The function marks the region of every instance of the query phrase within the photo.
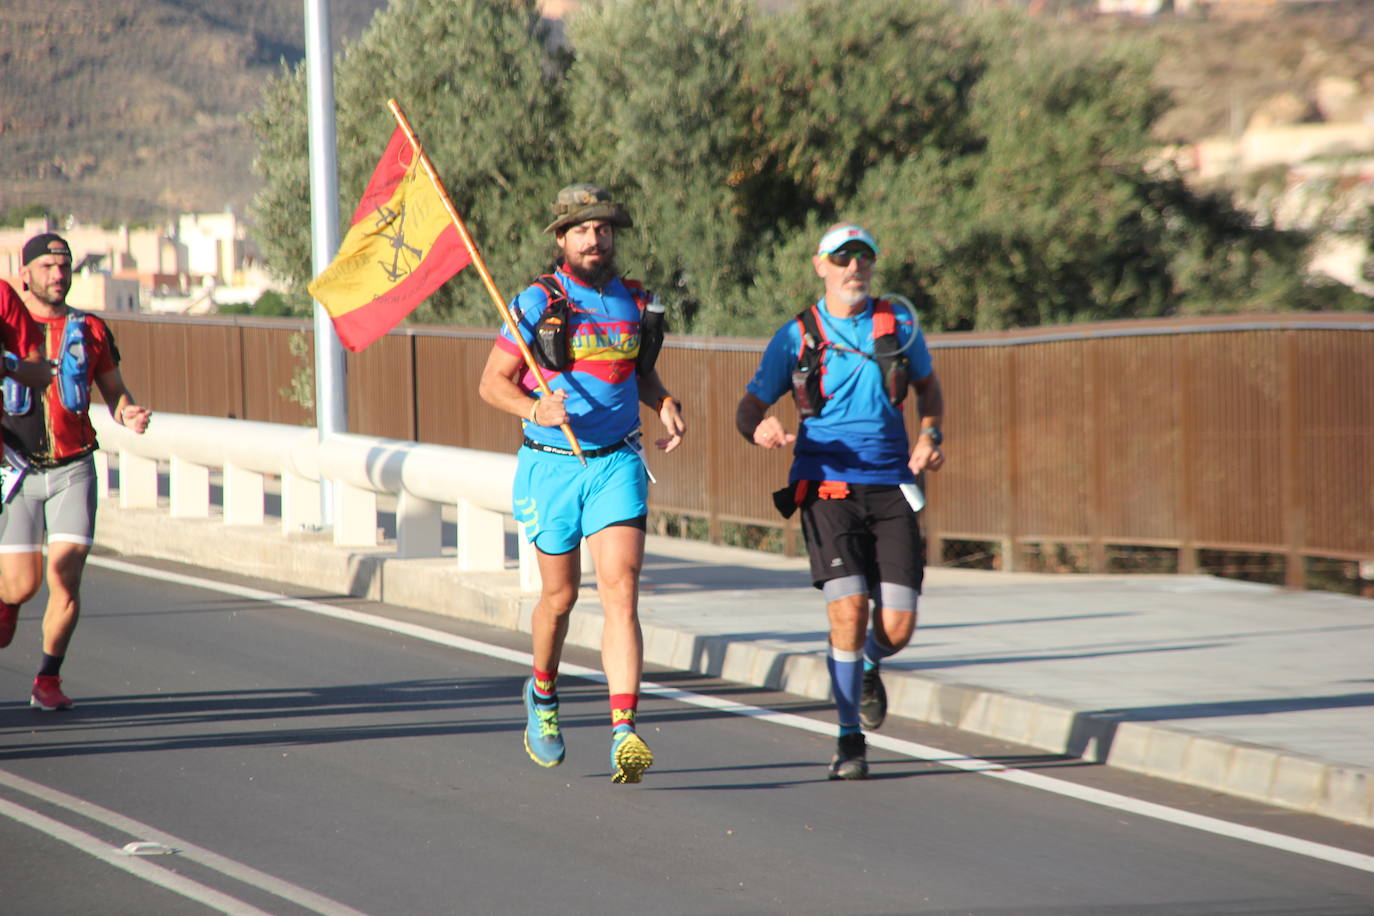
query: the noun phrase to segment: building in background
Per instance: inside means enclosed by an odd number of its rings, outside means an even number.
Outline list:
[[[75,307],[95,311],[152,311],[178,313],[210,313],[221,305],[251,303],[274,285],[262,264],[258,250],[235,213],[183,214],[176,222],[154,228],[107,228],[79,225],[70,220],[61,226],[47,219],[29,219],[21,229],[0,228],[0,276],[18,288],[22,246],[27,239],[46,231],[58,232],[69,242],[75,259],[73,285],[67,300]]]

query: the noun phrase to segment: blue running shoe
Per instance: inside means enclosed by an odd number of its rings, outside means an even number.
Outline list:
[[[653,754],[645,742],[631,729],[627,727],[613,731],[610,756],[613,783],[639,783],[645,770],[651,767],[653,762]]]
[[[524,746],[531,759],[542,767],[554,767],[564,761],[565,747],[558,721],[558,702],[547,705],[536,703],[534,697],[533,678],[527,678],[522,693],[528,720],[524,732]]]

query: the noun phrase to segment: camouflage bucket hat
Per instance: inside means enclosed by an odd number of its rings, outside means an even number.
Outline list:
[[[631,228],[633,223],[628,211],[620,204],[613,201],[607,191],[593,184],[581,183],[565,187],[558,194],[553,207],[554,220],[543,232],[554,233],[577,224],[591,220],[605,220],[619,228]]]

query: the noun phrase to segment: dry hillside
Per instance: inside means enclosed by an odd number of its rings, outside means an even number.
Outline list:
[[[1117,37],[1145,38],[1158,50],[1155,83],[1170,92],[1177,106],[1159,122],[1157,133],[1163,141],[1189,141],[1243,130],[1247,125],[1360,119],[1374,115],[1374,0],[1348,0],[1301,6],[1260,19],[1207,19],[1163,17],[1157,20],[1097,19],[1077,25],[1101,43]]]
[[[295,62],[304,57],[302,4],[262,0],[6,0],[0,7],[0,133],[5,153],[0,159],[0,211],[38,202],[89,221],[150,219],[185,210],[216,210],[245,204],[254,186],[250,166],[253,150],[240,115],[256,104],[261,85],[284,61]],[[385,0],[332,0],[335,40],[357,36]]]
[[[148,220],[181,210],[242,209],[255,188],[250,166],[253,150],[240,116],[256,104],[260,85],[284,62],[303,59],[302,4],[263,0],[7,0],[0,7],[0,211],[38,202],[89,221]],[[1161,19],[1156,22],[1087,20],[1063,23],[1093,42],[1124,36],[1155,38],[1159,49],[1158,82],[1172,92],[1179,105],[1160,125],[1161,140],[1192,139],[1222,133],[1260,113],[1290,119],[1320,118],[1319,87],[1337,85],[1374,99],[1374,0],[1326,5],[1264,21],[1238,22]],[[335,40],[356,37],[385,0],[332,0]],[[780,6],[779,0],[759,0],[764,8]]]

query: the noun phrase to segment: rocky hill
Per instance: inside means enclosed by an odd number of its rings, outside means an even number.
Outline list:
[[[302,4],[268,0],[7,0],[0,7],[0,212],[36,202],[89,222],[154,220],[180,211],[242,210],[256,186],[250,168],[254,151],[241,115],[256,105],[260,86],[283,64],[304,59]],[[1348,0],[1302,8],[1258,21],[1065,19],[1059,27],[1078,31],[1085,41],[1109,42],[1123,37],[1154,40],[1160,57],[1155,80],[1170,90],[1179,105],[1159,125],[1161,142],[1196,140],[1244,127],[1253,117],[1310,121],[1330,116],[1322,99],[1341,98],[1355,116],[1374,95],[1374,0]],[[385,0],[332,0],[335,43],[358,36]],[[577,6],[572,0],[548,0],[562,9]],[[764,9],[781,6],[780,0],[759,0]]]
[[[151,220],[182,211],[212,211],[245,205],[255,187],[250,165],[254,152],[241,115],[256,104],[262,83],[281,66],[304,58],[303,4],[264,0],[6,0],[0,7],[0,131],[5,155],[0,156],[0,211],[35,203],[78,215],[84,221]],[[359,35],[384,0],[332,0],[334,43]]]
[[[1226,18],[1216,13],[1211,18],[1165,17],[1149,20],[1101,17],[1065,25],[1102,44],[1119,38],[1142,39],[1153,44],[1159,53],[1154,82],[1171,93],[1176,107],[1157,124],[1157,133],[1164,142],[1192,141],[1237,133],[1250,126],[1268,127],[1287,123],[1356,120],[1374,116],[1374,0],[1340,0],[1273,8],[1262,18]]]

